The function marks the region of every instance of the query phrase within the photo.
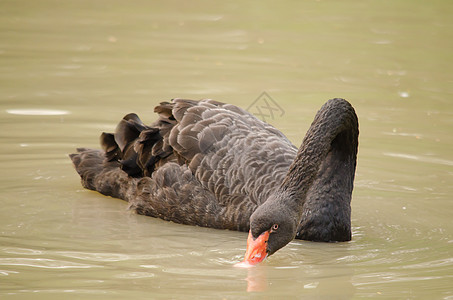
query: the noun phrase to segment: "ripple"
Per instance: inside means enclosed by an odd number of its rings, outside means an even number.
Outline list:
[[[395,283],[396,282],[406,282],[425,281],[441,279],[443,276],[414,276],[400,275],[396,273],[368,273],[370,274],[365,274],[357,276],[357,279],[363,280],[363,282],[358,281],[353,284],[356,286],[373,285],[378,284],[382,284],[391,282]]]
[[[313,289],[318,287],[319,283],[320,282],[311,282],[313,283],[309,283],[304,285],[304,289]]]
[[[143,268],[156,269],[160,267],[157,265],[141,265],[139,266]]]
[[[217,277],[227,278],[236,277],[237,271],[232,268],[228,268],[227,270],[223,268],[218,269],[196,268],[185,268],[170,267],[162,269],[162,272],[169,274],[178,275],[178,276],[183,275],[197,276],[201,278],[206,278],[206,277],[210,278]]]
[[[298,269],[301,267],[299,266],[278,266],[273,268],[277,269]]]
[[[86,294],[101,295],[108,294],[112,294],[116,292],[112,291],[104,290],[84,289],[34,289],[36,290],[28,289],[22,289],[18,292],[25,293],[31,293],[35,294],[39,293],[46,294],[58,294],[65,293]]]
[[[65,115],[70,114],[70,112],[65,110],[61,110],[43,109],[7,109],[6,112],[10,114],[17,115],[30,115],[41,116],[48,115],[46,116],[55,115]]]
[[[5,253],[23,255],[42,255],[43,253],[43,251],[33,249],[23,248],[17,248],[7,247],[9,248],[4,248],[2,249]]]
[[[66,261],[49,259],[39,258],[35,259],[29,258],[0,258],[0,265],[7,265],[24,266],[42,268],[58,269],[79,268],[90,268],[101,267],[99,266],[77,263]]]
[[[427,268],[431,269],[441,267],[449,266],[453,265],[453,258],[445,258],[447,259],[443,259],[425,262],[414,264],[403,266],[398,267],[398,268],[407,269],[423,269]]]
[[[121,274],[114,277],[117,277],[115,278],[130,279],[149,278],[155,277],[155,275],[154,273],[144,272],[132,272],[130,273]]]
[[[0,275],[3,276],[7,276],[11,274],[17,274],[20,272],[8,270],[0,270]]]
[[[428,163],[444,165],[451,166],[453,166],[453,161],[432,157],[414,155],[401,153],[391,153],[385,152],[387,153],[383,153],[383,155],[393,157],[406,159],[411,160]]]
[[[101,262],[113,262],[129,260],[131,257],[128,255],[123,254],[105,253],[95,253],[73,252],[58,252],[58,254],[59,254],[66,257],[74,258],[84,260],[96,261]]]

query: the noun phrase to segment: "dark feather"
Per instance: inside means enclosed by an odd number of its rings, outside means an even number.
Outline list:
[[[161,102],[154,110],[158,116],[156,121],[146,127],[136,114],[128,114],[119,123],[114,134],[102,133],[101,138],[102,150],[78,149],[78,153],[70,155],[84,187],[128,201],[131,208],[139,213],[185,224],[244,231],[249,230],[251,213],[271,212],[278,217],[291,205],[292,198],[298,198],[294,211],[300,210],[301,219],[298,228],[298,238],[327,241],[350,239],[350,201],[356,161],[358,129],[357,118],[352,107],[345,100],[335,99],[326,103],[317,115],[299,151],[281,132],[238,107],[211,100],[193,100],[175,99],[171,102]],[[290,193],[287,205],[280,213],[277,206],[271,206],[271,199],[277,193]]]

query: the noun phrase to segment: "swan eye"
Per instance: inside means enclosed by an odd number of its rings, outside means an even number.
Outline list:
[[[278,224],[274,224],[271,229],[272,232],[277,230],[279,227],[279,225]]]

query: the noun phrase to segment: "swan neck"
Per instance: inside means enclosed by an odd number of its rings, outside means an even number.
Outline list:
[[[291,165],[287,174],[280,188],[281,192],[291,196],[289,197],[301,215],[308,191],[319,174],[321,169],[328,169],[332,164],[339,165],[343,164],[345,167],[344,171],[354,176],[358,143],[358,120],[353,108],[345,99],[332,99],[321,107],[305,136],[294,161]],[[330,172],[332,176],[342,176],[341,173]]]

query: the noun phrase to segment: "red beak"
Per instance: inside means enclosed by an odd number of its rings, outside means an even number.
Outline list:
[[[270,232],[268,231],[263,232],[258,238],[254,239],[250,231],[249,231],[246,254],[245,253],[244,261],[239,264],[242,265],[253,265],[257,264],[262,261],[267,257],[267,244],[269,237]]]

